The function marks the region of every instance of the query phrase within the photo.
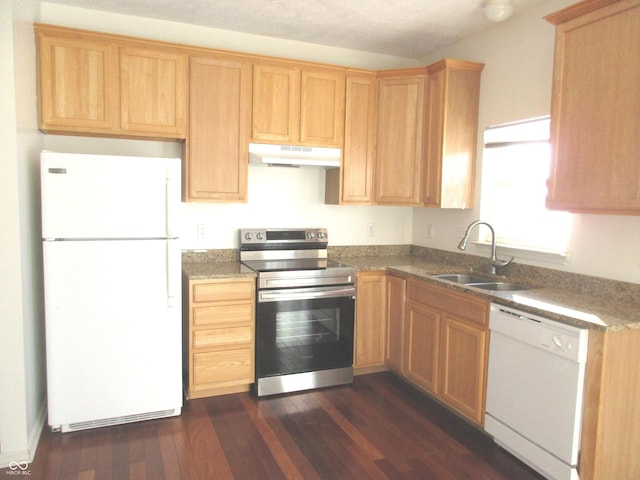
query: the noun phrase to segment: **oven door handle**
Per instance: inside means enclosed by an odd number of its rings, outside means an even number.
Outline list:
[[[285,301],[298,300],[309,300],[325,298],[344,297],[354,297],[356,293],[355,286],[345,286],[343,287],[336,287],[317,289],[312,289],[308,288],[300,289],[261,291],[258,292],[258,303],[267,302]]]

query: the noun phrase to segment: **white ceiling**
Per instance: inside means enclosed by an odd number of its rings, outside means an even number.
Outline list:
[[[45,0],[53,3],[136,16],[147,17],[266,36],[416,59],[420,59],[436,50],[492,25],[484,16],[482,9],[485,0],[226,0]],[[514,15],[541,3],[546,0],[514,0]]]

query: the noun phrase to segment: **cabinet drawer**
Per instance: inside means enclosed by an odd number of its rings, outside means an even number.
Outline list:
[[[194,307],[192,313],[193,326],[208,326],[221,324],[238,323],[251,323],[253,315],[253,303],[248,303],[244,304],[217,305]]]
[[[414,302],[444,311],[459,318],[464,319],[484,325],[488,325],[488,314],[489,302],[472,297],[467,294],[453,292],[449,289],[432,285],[422,282],[410,281],[408,285],[408,300]]]
[[[253,340],[252,335],[252,328],[249,326],[241,326],[237,327],[219,328],[195,331],[193,337],[193,348],[202,349],[200,348],[221,347],[240,344],[252,344]]]
[[[233,282],[226,280],[219,283],[213,282],[194,284],[192,291],[193,302],[197,303],[223,301],[252,300],[253,296],[253,280]]]
[[[193,381],[195,386],[214,384],[221,387],[224,383],[237,382],[253,383],[253,351],[250,347],[245,349],[228,350],[216,352],[196,353],[193,357]]]

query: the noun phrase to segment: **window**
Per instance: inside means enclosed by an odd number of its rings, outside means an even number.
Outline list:
[[[546,185],[550,169],[551,151],[549,140],[549,117],[541,117],[525,121],[489,127],[484,131],[484,147],[482,171],[481,218],[491,224],[495,229],[497,241],[500,245],[520,249],[565,254],[567,249],[571,228],[571,213],[546,210],[545,203],[547,189]],[[490,232],[486,229],[480,229],[480,242],[490,242]]]

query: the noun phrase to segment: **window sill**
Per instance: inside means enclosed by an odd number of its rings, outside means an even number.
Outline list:
[[[567,265],[569,260],[569,253],[563,252],[530,249],[524,247],[510,246],[498,244],[496,251],[498,259],[504,259],[504,257],[514,257],[514,261],[524,263],[532,263],[550,265]],[[482,253],[483,256],[490,255],[491,249],[491,244],[486,242],[472,241],[471,243],[476,251]]]

